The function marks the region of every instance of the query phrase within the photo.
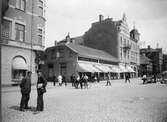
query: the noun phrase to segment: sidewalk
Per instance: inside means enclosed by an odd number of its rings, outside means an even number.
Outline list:
[[[17,86],[2,86],[1,88],[1,92],[3,93],[12,92],[16,92],[20,91],[20,89],[19,85]],[[71,83],[67,83],[67,85],[66,87],[63,83],[62,87],[58,86],[58,84],[55,85],[57,86],[53,86],[53,83],[52,82],[48,82],[47,85],[47,89],[56,88],[69,88],[73,87],[70,85],[72,85]],[[113,85],[114,84],[119,84],[117,85],[121,84],[125,84],[125,79],[117,79],[115,80],[111,80],[111,84]],[[131,83],[130,84],[139,84],[143,82],[139,79],[141,78],[134,78],[130,79]],[[101,86],[106,84],[106,81],[100,81],[100,83],[90,83],[90,82],[88,83],[92,86],[96,86],[94,87],[98,86]],[[32,85],[31,90],[36,90],[36,85],[34,85],[36,84]],[[128,84],[130,83],[126,83]]]

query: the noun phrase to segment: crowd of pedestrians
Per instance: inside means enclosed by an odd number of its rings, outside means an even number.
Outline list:
[[[24,111],[26,109],[32,109],[28,106],[29,98],[30,100],[31,86],[31,72],[29,71],[27,71],[25,76],[22,79],[20,84],[21,94],[22,95],[20,105],[20,111]],[[89,76],[85,73],[80,73],[75,74],[72,74],[70,78],[70,82],[72,83],[72,87],[76,88],[77,89],[88,89],[89,86],[88,81],[100,82],[100,78],[96,75],[95,75],[92,77]],[[37,85],[37,102],[36,111],[43,111],[44,109],[44,104],[43,95],[46,91],[46,88],[47,82],[43,75],[41,71],[38,71],[37,74],[38,74]],[[52,81],[53,79],[53,86],[56,86],[56,84],[61,87],[64,83],[65,86],[67,86],[67,81],[64,75],[54,75]],[[108,73],[104,76],[106,76],[105,81],[106,79],[106,86],[111,86],[111,78],[110,73]],[[126,76],[125,81],[126,83],[128,80],[130,84],[129,76]]]

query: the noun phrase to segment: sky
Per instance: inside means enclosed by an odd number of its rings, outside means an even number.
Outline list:
[[[46,3],[46,36],[45,47],[53,46],[55,40],[59,41],[65,38],[69,31],[71,37],[81,36],[91,27],[91,23],[98,21],[99,14],[102,14],[104,17],[104,19],[109,17],[115,20],[120,20],[125,12],[126,15],[129,29],[133,29],[133,25],[139,31],[140,35],[140,42],[139,42],[141,47],[147,47],[147,45],[151,45],[151,47],[156,48],[156,47],[163,48],[163,52],[167,54],[167,0],[47,0]]]

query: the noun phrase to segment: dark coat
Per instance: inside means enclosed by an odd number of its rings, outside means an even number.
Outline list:
[[[24,94],[29,94],[31,91],[31,79],[27,77],[26,77],[24,78],[23,78],[20,84],[21,92]]]
[[[46,88],[47,82],[45,78],[41,76],[39,78],[38,76],[37,86],[40,85],[38,84],[42,84],[42,87],[39,88],[37,87],[37,91],[38,89],[41,93],[42,92],[44,88],[46,93]]]

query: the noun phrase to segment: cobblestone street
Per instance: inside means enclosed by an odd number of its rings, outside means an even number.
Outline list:
[[[19,87],[6,87],[2,88],[2,117],[3,122],[65,122],[167,122],[167,85],[163,84],[150,84],[142,85],[141,80],[137,79],[132,79],[130,85],[129,83],[125,84],[123,80],[113,80],[111,86],[105,86],[106,82],[96,83],[92,83],[88,89],[74,89],[69,83],[66,88],[65,86],[59,87],[53,87],[52,84],[48,84],[47,88],[47,92],[44,96],[44,111],[39,113],[35,113],[36,101],[37,96],[35,86],[32,87],[31,95],[29,103],[32,109],[24,112],[19,112],[19,104],[21,96],[19,91]]]

